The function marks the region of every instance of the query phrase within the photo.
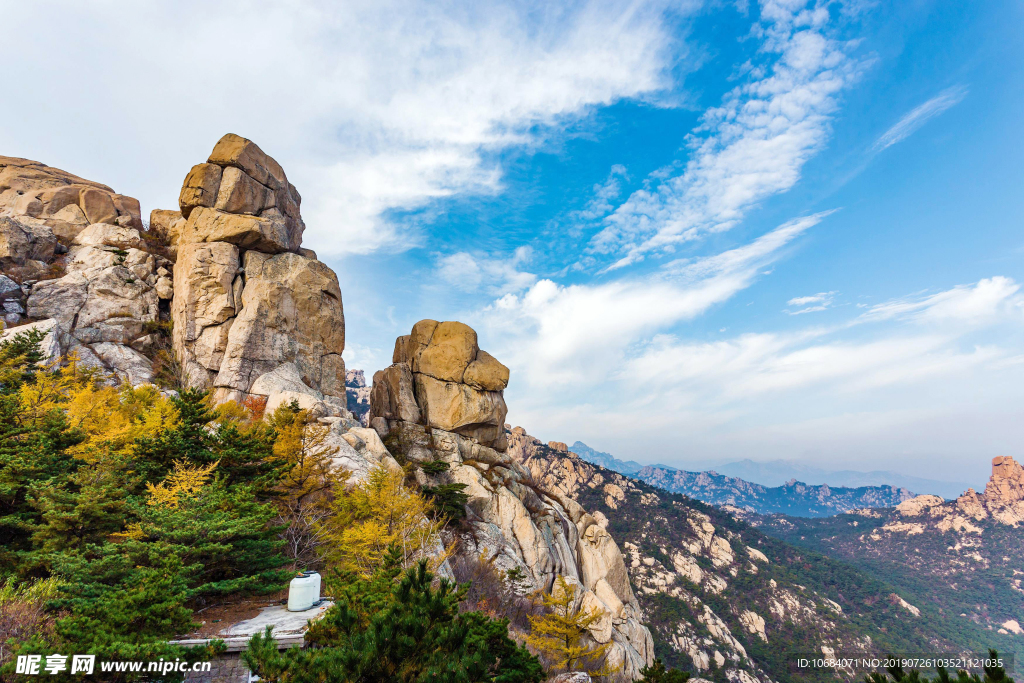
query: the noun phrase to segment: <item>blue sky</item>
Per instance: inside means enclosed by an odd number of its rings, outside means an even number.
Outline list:
[[[624,458],[689,467],[739,458],[802,460],[825,468],[882,469],[983,484],[993,455],[1021,456],[1024,388],[1024,170],[1020,112],[1024,110],[1024,7],[1018,2],[882,2],[474,3],[18,3],[0,0],[21,89],[17,105],[0,110],[0,151],[68,169],[139,197],[145,210],[174,206],[181,179],[225,131],[249,136],[280,161],[303,195],[306,240],[338,273],[345,297],[349,365],[372,371],[387,365],[394,338],[423,317],[463,320],[477,328],[482,345],[512,368],[508,419],[544,439],[581,441]]]

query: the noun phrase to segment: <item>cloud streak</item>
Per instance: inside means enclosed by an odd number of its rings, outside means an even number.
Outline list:
[[[521,294],[506,294],[487,309],[481,317],[492,338],[501,340],[500,356],[535,388],[548,388],[582,383],[593,384],[607,380],[612,369],[622,367],[630,348],[661,329],[692,319],[750,286],[766,266],[777,259],[785,246],[826,217],[829,211],[791,221],[741,247],[700,259],[673,262],[645,277],[620,279],[598,285],[561,285],[544,278]]]
[[[882,135],[878,139],[874,145],[873,150],[881,151],[904,140],[923,126],[926,122],[958,104],[965,98],[968,92],[967,88],[961,84],[946,89],[938,95],[912,110]]]
[[[5,47],[10,55],[9,70],[34,86],[33,97],[42,102],[75,101],[76,126],[66,126],[66,112],[59,107],[9,107],[0,112],[0,144],[7,154],[24,154],[108,183],[141,199],[145,209],[173,207],[182,178],[224,132],[235,132],[252,138],[282,163],[302,194],[307,244],[326,256],[407,248],[421,241],[416,221],[405,216],[447,196],[500,192],[503,174],[495,154],[510,147],[535,147],[565,124],[622,98],[651,97],[669,87],[677,42],[659,0],[624,5],[596,0],[565,7],[462,2],[421,3],[410,0],[334,3],[306,0],[284,3],[256,1],[241,13],[235,3],[185,1],[178,3],[66,3],[56,12],[49,3],[8,3],[4,10]],[[62,36],[39,51],[37,28]],[[68,64],[91,65],[88,80]],[[106,40],[110,26],[118,27],[118,40]]]
[[[846,46],[828,35],[829,12],[825,8],[791,9],[792,3],[763,2],[760,23],[754,30],[761,39],[761,53],[770,56],[771,64],[751,69],[751,81],[728,92],[721,105],[705,111],[701,124],[687,137],[691,154],[682,173],[661,181],[665,171],[652,175],[646,188],[636,191],[606,219],[604,228],[590,241],[590,252],[617,258],[606,270],[613,270],[637,262],[650,253],[670,253],[677,245],[707,233],[727,230],[736,225],[760,201],[791,188],[798,181],[804,163],[824,146],[839,93],[858,76],[862,64],[846,55]]]

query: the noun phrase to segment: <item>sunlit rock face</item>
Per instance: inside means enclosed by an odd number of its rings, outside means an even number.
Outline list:
[[[590,627],[589,638],[598,643],[610,643],[609,662],[634,679],[654,658],[652,635],[642,624],[640,608],[630,586],[624,557],[608,531],[569,495],[545,486],[510,454],[503,392],[509,381],[509,370],[491,355],[479,348],[476,331],[461,323],[424,320],[415,325],[410,334],[397,338],[392,366],[375,374],[371,394],[370,423],[396,458],[421,464],[434,461],[448,462],[448,471],[432,476],[417,468],[416,475],[423,485],[465,484],[469,531],[460,539],[459,552],[490,559],[501,572],[519,567],[535,589],[550,591],[560,576],[578,587],[582,606],[601,610],[605,616]]]
[[[336,274],[301,245],[304,226],[299,210],[301,198],[279,164],[253,142],[230,133],[219,140],[207,161],[193,167],[186,176],[179,195],[180,212],[161,210],[151,213],[151,225],[170,245],[176,254],[173,303],[174,342],[188,385],[213,390],[215,401],[244,400],[252,396],[266,397],[269,404],[280,404],[284,391],[317,414],[347,415],[344,360],[345,328],[341,293]],[[287,391],[274,376],[297,373],[298,382],[290,381]]]

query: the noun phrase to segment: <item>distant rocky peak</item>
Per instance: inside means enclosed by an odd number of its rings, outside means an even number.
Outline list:
[[[987,500],[995,504],[1010,505],[1016,502],[1024,500],[1024,468],[1011,457],[1007,456],[998,456],[993,459],[992,466],[992,475],[986,487],[984,495]]]
[[[946,502],[937,496],[919,496],[898,507],[897,512],[906,517],[926,516],[935,519],[939,529],[943,531],[951,529],[980,533],[982,528],[972,523],[988,519],[1015,527],[1024,522],[1024,468],[1010,456],[998,456],[992,460],[992,474],[983,493],[979,494],[971,487],[954,501]]]

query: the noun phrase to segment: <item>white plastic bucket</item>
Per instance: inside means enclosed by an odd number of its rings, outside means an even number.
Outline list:
[[[321,577],[317,572],[307,571],[292,579],[290,583],[287,610],[296,612],[308,610],[320,601]]]

